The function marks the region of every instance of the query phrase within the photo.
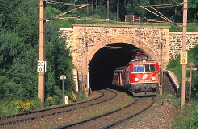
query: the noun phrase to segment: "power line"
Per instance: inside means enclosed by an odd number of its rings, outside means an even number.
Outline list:
[[[166,21],[173,23],[172,22],[169,18],[168,18],[164,16],[161,12],[157,11],[156,7],[157,8],[161,8],[172,7],[181,6],[184,4],[182,3],[175,3],[173,4],[163,4],[155,5],[141,6],[140,7],[148,11],[149,12],[150,12],[159,17],[160,17]],[[150,10],[149,8],[153,9],[155,11]]]
[[[76,0],[74,3],[69,3],[59,2],[48,0],[44,0],[47,2],[45,3],[52,4],[60,4],[72,6],[82,6],[78,4],[76,4]]]
[[[47,22],[49,22],[51,20],[58,19],[62,19],[62,15],[63,16],[68,13],[72,13],[71,12],[79,9],[84,8],[90,4],[74,4],[77,2],[71,3],[57,2],[55,1],[45,0],[47,4],[62,4],[68,6],[80,6],[78,7],[73,9],[65,12],[63,12],[53,17],[50,17],[45,20]]]
[[[164,4],[154,5],[142,6],[143,7],[152,7],[161,8],[159,7],[163,8],[170,7],[182,6],[184,4],[182,3],[174,3],[172,4]]]

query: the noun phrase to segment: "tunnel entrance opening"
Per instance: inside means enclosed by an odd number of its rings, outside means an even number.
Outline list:
[[[93,91],[96,90],[100,90],[106,88],[111,88],[111,84],[113,76],[113,71],[118,67],[124,66],[128,64],[130,60],[132,60],[134,57],[138,49],[139,51],[140,49],[131,44],[121,43],[113,43],[115,44],[110,44],[98,50],[95,54],[92,59],[89,63],[89,79],[90,87]]]

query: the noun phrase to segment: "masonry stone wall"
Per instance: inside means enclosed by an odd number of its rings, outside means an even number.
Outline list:
[[[171,60],[171,58],[175,59],[178,54],[179,56],[179,54],[182,50],[182,32],[170,32],[169,34],[170,36],[169,41],[170,39],[169,46],[169,54]],[[198,32],[187,32],[186,35],[186,49],[188,50],[195,47],[198,43]]]

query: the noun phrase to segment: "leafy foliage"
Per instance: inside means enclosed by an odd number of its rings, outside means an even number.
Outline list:
[[[180,64],[180,55],[177,55],[179,56],[175,59],[170,60],[168,66],[167,64],[167,69],[175,73],[177,76],[180,82],[181,82],[182,78],[182,70],[181,70],[182,68]],[[186,66],[187,68],[192,67],[189,64],[191,62],[195,63],[194,64],[193,68],[194,66],[194,68],[198,68],[198,57],[197,53],[198,49],[198,45],[188,51],[188,63]],[[198,74],[197,72],[193,72],[192,70],[192,89],[194,89],[193,93],[194,91],[195,93],[198,89],[198,80],[197,76],[198,78]],[[188,77],[190,76],[190,72],[188,69],[186,72],[186,76]],[[198,97],[197,94],[198,96],[198,94],[194,93],[192,94],[195,95],[191,97],[196,98]]]
[[[198,114],[198,105],[196,101],[192,101],[192,106],[188,106],[190,105],[184,107],[183,112],[180,113],[176,118],[173,123],[172,129],[197,129],[198,127],[198,123],[197,121],[198,117],[197,112]]]
[[[0,19],[0,24],[2,28],[0,35],[0,74],[1,72],[0,81],[0,99],[15,100],[24,100],[31,99],[37,97],[38,81],[37,65],[38,57],[38,1],[34,1],[32,0],[28,1],[18,0],[9,2],[5,0],[0,0],[0,7],[5,8],[0,13],[1,21]],[[46,59],[48,63],[48,72],[46,73],[45,88],[45,96],[60,96],[61,88],[61,83],[58,77],[63,74],[68,76],[67,77],[65,88],[69,90],[74,90],[73,87],[72,70],[73,66],[71,60],[72,59],[69,48],[65,47],[63,39],[59,38],[60,33],[58,31],[61,26],[53,21],[46,24],[46,41],[45,43]],[[51,16],[57,15],[60,11],[51,7],[47,7],[46,11],[46,15]]]
[[[198,97],[197,91],[198,89],[198,73],[192,71],[192,87],[191,96],[193,101],[191,102],[192,104],[185,107],[184,112],[185,113],[181,113],[176,120],[175,125],[174,123],[173,128],[177,129],[178,127],[181,128],[196,128],[198,127],[197,118],[197,107],[198,105],[196,101],[197,101]],[[180,57],[179,55],[176,59],[172,59],[167,67],[167,69],[172,71],[176,74],[180,81],[181,83],[182,69],[180,63]],[[187,63],[186,67],[191,67],[189,64],[191,62],[195,63],[194,64],[192,67],[197,68],[198,66],[198,57],[197,53],[198,49],[198,45],[188,51],[188,64]],[[189,98],[189,83],[186,83],[186,99],[188,102]],[[186,76],[189,77],[190,75],[189,70],[186,71]],[[186,117],[187,114],[190,117]],[[189,115],[189,111],[191,111],[190,113]],[[189,107],[190,106],[192,107]]]

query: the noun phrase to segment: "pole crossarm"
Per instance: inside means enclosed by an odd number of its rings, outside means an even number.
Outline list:
[[[47,18],[46,21],[47,22],[49,22],[51,20],[58,19],[62,19],[63,17],[61,16],[63,16],[68,13],[69,13],[78,9],[84,8],[90,4],[82,4],[80,7],[76,8],[73,9],[66,12],[64,12],[54,17]]]
[[[144,7],[144,6],[140,6],[142,8],[148,11],[149,12],[153,13],[154,15],[156,15],[156,16],[160,17],[165,20],[169,22],[172,23],[172,21],[163,15],[163,14],[155,9],[154,7],[150,6],[149,7],[152,8],[154,11],[149,10],[147,7]],[[154,11],[155,11],[155,12]]]

